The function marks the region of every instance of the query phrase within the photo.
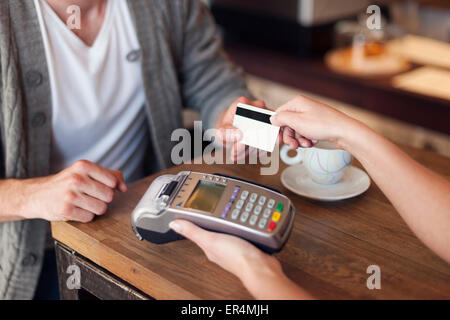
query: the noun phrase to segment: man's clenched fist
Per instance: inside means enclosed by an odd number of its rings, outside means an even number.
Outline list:
[[[106,169],[94,163],[85,160],[81,160],[76,162],[71,166],[57,174],[47,177],[33,179],[23,180],[23,187],[21,193],[22,197],[21,216],[27,219],[40,218],[50,221],[71,221],[88,222],[92,220],[95,215],[101,215],[105,213],[107,209],[107,205],[113,200],[115,189],[125,193],[127,190],[121,171]]]

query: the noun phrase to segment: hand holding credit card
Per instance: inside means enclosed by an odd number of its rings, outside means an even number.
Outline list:
[[[242,133],[243,137],[239,143],[240,143],[269,152],[273,151],[279,135],[280,128],[271,124],[270,117],[276,113],[270,110],[264,109],[241,103],[238,103],[233,122],[233,126],[239,129]]]

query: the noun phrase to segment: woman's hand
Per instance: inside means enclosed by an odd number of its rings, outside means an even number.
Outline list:
[[[239,238],[234,236],[206,231],[187,221],[181,220],[176,220],[170,223],[171,229],[189,239],[198,245],[204,252],[208,259],[238,277],[251,294],[256,298],[261,299],[311,299],[309,295],[287,278],[283,272],[279,261],[274,257],[264,253],[248,242]]]
[[[324,140],[332,143],[337,147],[349,151],[362,165],[372,179],[391,202],[408,225],[422,241],[441,257],[450,263],[450,252],[449,248],[450,238],[450,203],[449,199],[450,185],[448,181],[413,160],[397,146],[362,123],[326,105],[302,96],[298,96],[279,108],[271,120],[273,124],[285,128],[283,132],[283,141],[294,149],[299,146],[310,147],[312,140]]]
[[[258,100],[251,100],[245,97],[240,97],[233,102],[228,109],[224,111],[218,119],[216,125],[218,129],[216,137],[219,142],[226,148],[231,148],[231,152],[230,154],[231,160],[236,161],[244,158],[253,152],[258,150],[254,148],[251,148],[238,142],[242,139],[242,132],[237,128],[233,126],[233,121],[236,111],[238,103],[241,103],[255,106],[256,107],[267,109],[264,101]]]
[[[349,127],[353,126],[356,121],[343,113],[329,106],[301,95],[299,95],[278,108],[275,115],[270,118],[273,125],[279,126],[283,129],[280,134],[284,143],[295,149],[299,147],[311,147],[314,141],[321,140],[330,142],[340,148],[345,148],[342,140],[346,135]]]
[[[185,220],[175,220],[169,225],[173,230],[189,239],[198,245],[205,253],[208,259],[235,275],[242,280],[250,270],[259,265],[264,272],[275,274],[283,273],[280,264],[274,257],[264,253],[248,242],[237,237],[220,233],[210,232],[203,229]]]

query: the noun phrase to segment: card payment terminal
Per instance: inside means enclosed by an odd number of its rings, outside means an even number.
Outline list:
[[[295,212],[290,200],[279,192],[265,186],[261,186],[238,178],[215,174],[210,174],[186,171],[182,171],[176,175],[162,175],[154,180],[132,213],[131,223],[133,230],[139,239],[143,239],[160,244],[183,238],[169,228],[169,223],[176,219],[184,219],[192,222],[206,229],[238,236],[251,242],[266,252],[279,252],[287,240],[291,231]]]

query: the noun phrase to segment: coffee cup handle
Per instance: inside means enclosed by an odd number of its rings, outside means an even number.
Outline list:
[[[294,165],[299,164],[303,162],[303,149],[301,148],[296,149],[297,154],[293,157],[289,157],[288,152],[293,149],[287,145],[283,145],[281,148],[280,153],[280,157],[282,161],[288,165]]]

